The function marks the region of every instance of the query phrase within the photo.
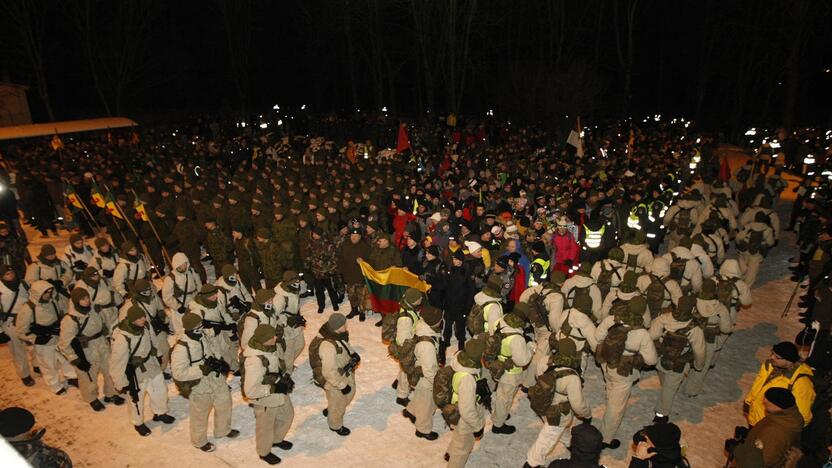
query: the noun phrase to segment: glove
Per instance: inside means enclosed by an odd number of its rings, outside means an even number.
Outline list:
[[[78,271],[82,271],[86,269],[88,264],[80,260],[76,260],[73,264],[73,269],[77,270]]]
[[[272,386],[274,393],[287,394],[292,392],[293,386],[293,382],[289,379],[281,379]]]
[[[84,372],[88,372],[91,368],[91,364],[85,359],[76,359],[72,361],[71,360],[71,364],[78,369]]]
[[[116,391],[121,394],[125,394],[129,392],[129,386],[124,386],[126,387],[116,388]]]
[[[262,380],[263,384],[270,385],[275,384],[278,380],[279,378],[279,374],[269,373],[264,376]]]
[[[48,344],[51,338],[50,336],[42,335],[37,335],[34,342],[37,345],[44,345]]]
[[[342,390],[341,388],[341,393],[344,395],[346,395],[350,393],[351,389],[350,385],[346,385]]]
[[[478,431],[473,433],[473,435],[476,440],[480,440],[483,436],[484,432],[484,427]]]

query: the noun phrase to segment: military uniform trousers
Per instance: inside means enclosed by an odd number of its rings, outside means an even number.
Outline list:
[[[608,368],[605,363],[602,366],[606,383],[606,407],[602,422],[601,431],[603,435],[603,441],[608,443],[614,438],[623,418],[624,414],[634,383],[638,380],[640,375],[638,371],[634,370],[629,376],[624,377],[618,374],[617,370]]]
[[[30,355],[31,349],[27,347],[25,342],[21,341],[18,337],[14,324],[14,320],[9,319],[0,328],[9,338],[9,348],[16,373],[20,379],[31,377],[30,370]]]
[[[90,403],[98,399],[99,395],[98,378],[99,374],[103,375],[104,385],[104,396],[109,397],[117,396],[117,392],[114,387],[113,381],[109,373],[109,368],[108,364],[110,355],[109,347],[105,337],[101,337],[91,341],[84,350],[86,358],[91,365],[90,370],[86,372],[79,370],[75,370],[78,377],[79,388],[82,398],[85,402]]]
[[[568,414],[561,415],[560,424],[556,425],[549,425],[545,421],[535,441],[529,449],[527,453],[526,462],[532,466],[548,466],[551,461],[552,451],[560,441],[564,447],[568,447],[571,441],[571,428],[575,419],[570,411]]]
[[[351,390],[347,395],[343,395],[340,390],[327,388],[325,391],[328,412],[327,421],[330,429],[339,430],[343,425],[344,415],[347,407],[354,398],[356,389],[354,380],[350,379]]]
[[[678,391],[685,381],[691,372],[691,368],[690,364],[686,364],[682,372],[676,372],[665,369],[659,362],[656,367],[661,387],[659,398],[655,407],[654,412],[666,416],[670,416],[673,402]]]
[[[748,252],[740,252],[738,259],[741,271],[744,272],[743,279],[749,288],[753,286],[759,271],[760,266],[763,260],[763,256],[759,254],[752,254]]]
[[[219,377],[208,378],[204,376],[202,380],[189,396],[189,419],[190,439],[193,446],[201,447],[208,443],[207,433],[209,414],[213,408],[214,414],[214,426],[213,433],[214,437],[224,437],[231,431],[231,425],[232,403],[230,390],[224,379]]]
[[[716,337],[715,343],[706,343],[705,363],[701,371],[693,369],[690,371],[685,384],[685,392],[687,396],[695,396],[702,392],[707,374],[712,366],[715,365],[717,355],[717,343],[724,342],[720,335]]]
[[[58,351],[56,344],[38,345],[33,345],[33,355],[35,362],[39,367],[44,381],[51,391],[56,392],[64,388],[65,379],[75,378],[76,374],[73,367],[68,363]]]
[[[397,378],[396,398],[400,398],[405,399],[409,398],[411,387],[407,375],[401,368]]]
[[[494,395],[494,410],[492,413],[492,421],[495,427],[503,426],[507,418],[520,383],[523,376],[522,372],[520,373],[512,374],[505,372],[498,382],[496,387],[496,391]]]
[[[303,333],[303,328],[297,328],[292,332],[288,333],[284,332],[285,348],[284,359],[285,357],[287,366],[291,365],[290,372],[294,369],[294,364],[297,359],[305,347],[305,339]]]
[[[364,288],[365,285],[362,283],[357,283],[353,284],[349,284],[345,287],[347,296],[349,300],[351,308],[357,310],[361,308],[363,304]]]
[[[416,417],[415,427],[418,432],[425,434],[432,432],[433,428],[433,416],[437,409],[433,399],[433,389],[431,384],[427,379],[423,377],[417,383],[414,390],[413,397],[407,407],[407,411]]]
[[[149,397],[151,409],[154,415],[160,415],[168,413],[168,401],[167,388],[162,374],[159,373],[152,376],[139,376],[138,402],[134,403],[128,393],[127,404],[130,419],[132,424],[136,426],[143,424],[145,411],[144,404],[145,395]]]
[[[474,447],[475,441],[474,433],[481,428],[473,428],[461,419],[457,427],[453,430],[451,440],[447,450],[449,457],[448,468],[464,468],[469,457]]]
[[[271,450],[273,444],[283,441],[291,426],[294,416],[294,410],[290,398],[286,397],[284,405],[274,406],[262,406],[254,403],[253,407],[256,421],[256,449],[259,456],[266,456]]]

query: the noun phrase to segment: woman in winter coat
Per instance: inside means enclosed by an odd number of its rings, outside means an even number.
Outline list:
[[[568,228],[570,223],[569,219],[564,216],[560,216],[557,221],[557,227],[552,237],[551,243],[552,247],[553,271],[561,271],[568,275],[574,274],[573,266],[577,265],[580,252],[580,248],[577,242],[576,236]]]
[[[407,270],[416,275],[422,274],[422,260],[423,254],[422,249],[418,242],[413,238],[409,236],[406,236],[404,246],[401,253],[402,263]]]

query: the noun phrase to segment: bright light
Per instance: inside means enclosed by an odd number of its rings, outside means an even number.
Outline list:
[[[770,142],[770,147],[773,149],[779,149],[781,146],[779,142],[775,140],[772,140],[771,144]]]
[[[239,125],[244,128],[246,127],[246,122],[242,121]]]
[[[661,119],[661,114],[657,114],[653,116],[653,119],[657,122],[659,122]]]
[[[283,123],[282,119],[280,120],[278,120],[277,123],[278,126],[281,126]]]
[[[386,112],[388,111],[386,106],[385,105],[382,109],[381,108],[382,112]]]
[[[804,158],[803,163],[809,165],[815,164],[815,162],[816,162],[814,157],[811,153]]]
[[[756,134],[756,129],[754,128],[748,129],[745,133],[746,136],[755,136]]]
[[[487,116],[493,116],[494,114],[494,113],[493,109],[489,109],[486,113]]]
[[[258,126],[262,129],[266,129],[268,127],[268,123],[262,123]]]
[[[303,104],[300,109],[303,110],[305,110],[306,106],[307,105]]]
[[[278,104],[276,104],[273,106],[273,110],[279,110],[280,108]]]
[[[697,138],[696,141],[697,144],[701,142],[701,138]]]

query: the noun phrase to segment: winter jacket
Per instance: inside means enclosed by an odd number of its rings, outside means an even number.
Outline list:
[[[783,371],[776,368],[768,360],[762,364],[759,372],[743,402],[749,407],[747,417],[749,425],[754,426],[765,417],[764,401],[764,394],[769,388],[776,387],[790,389],[795,398],[796,404],[804,420],[803,426],[808,425],[812,418],[811,408],[816,396],[812,379],[814,371],[806,364],[800,364],[792,370]]]
[[[350,363],[350,353],[353,351],[348,342],[342,341],[337,342],[339,349],[329,340],[325,340],[320,343],[319,352],[321,363],[321,369],[325,382],[324,388],[327,390],[343,390],[348,384],[354,391],[356,387],[354,371],[344,374],[339,371]]]
[[[146,279],[148,275],[148,270],[147,263],[143,255],[139,254],[135,262],[131,261],[124,257],[119,258],[113,275],[112,284],[113,288],[123,297],[128,297],[130,287],[137,279]],[[183,259],[187,260],[187,256]]]
[[[109,365],[105,358],[109,355],[109,344],[107,338],[109,331],[100,315],[92,309],[86,314],[79,312],[71,304],[69,313],[62,318],[61,325],[61,331],[58,342],[58,350],[70,363],[79,358],[84,358],[88,362],[103,366]],[[71,343],[78,336],[84,351],[84,356],[78,356]]]
[[[662,257],[667,260],[668,265],[672,265],[674,253],[678,257],[686,260],[686,264],[684,270],[683,277],[680,282],[680,286],[684,288],[689,285],[694,292],[698,292],[701,288],[703,278],[700,264],[696,259],[690,249],[678,245]]]
[[[566,297],[567,304],[571,305],[575,294],[572,289],[589,287],[589,294],[592,300],[592,312],[597,322],[601,320],[601,309],[603,302],[600,290],[591,277],[578,274],[566,280],[563,284],[561,289]]]
[[[31,325],[36,324],[48,327],[52,327],[57,331],[61,314],[58,304],[55,299],[56,294],[53,287],[45,281],[35,281],[32,285],[29,291],[29,300],[20,306],[15,324],[16,332],[20,340],[30,344],[34,344],[37,337],[31,330]],[[48,289],[53,289],[52,299],[47,302],[41,302],[41,298]],[[55,346],[58,341],[58,333],[54,333],[44,345]]]
[[[798,446],[803,426],[803,418],[798,407],[794,406],[776,413],[768,414],[753,427],[747,435],[744,444],[752,444],[761,449],[765,467],[782,467],[785,463],[788,451],[792,447]]]
[[[626,243],[620,246],[625,255],[624,260],[625,266],[629,266],[630,262],[629,260],[632,256],[636,266],[634,270],[638,273],[645,271],[649,267],[653,260],[653,253],[651,252],[646,244],[636,244]]]
[[[141,382],[148,380],[162,373],[159,361],[155,354],[156,350],[153,345],[153,339],[149,329],[145,327],[137,329],[123,320],[113,332],[111,344],[111,352],[109,364],[109,369],[115,388],[120,389],[128,386],[129,382],[126,373],[126,367],[132,360],[134,364],[137,380]]]
[[[170,365],[173,379],[182,382],[200,380],[191,390],[191,394],[210,394],[219,389],[223,385],[227,385],[225,377],[214,372],[204,375],[200,366],[205,363],[205,358],[209,356],[221,359],[221,353],[211,349],[209,344],[205,339],[195,340],[185,334],[181,334],[171,350]]]
[[[243,353],[245,369],[245,383],[244,388],[246,397],[255,405],[267,407],[274,407],[281,406],[290,401],[288,395],[280,393],[273,393],[270,385],[262,382],[266,373],[279,374],[285,371],[282,363],[283,349],[277,344],[275,352],[267,352],[248,346]],[[269,365],[264,366],[263,357]]]
[[[569,269],[567,265],[567,261],[571,262],[573,265],[577,266],[580,253],[580,247],[571,232],[568,231],[563,235],[556,233],[553,235],[551,243],[552,247],[552,257],[554,265],[553,270],[556,269],[567,273]]]
[[[677,332],[691,325],[691,321],[677,321],[671,313],[663,313],[653,320],[649,329],[649,333],[652,340],[658,343],[660,339],[664,336],[666,332]],[[692,354],[693,360],[693,368],[701,371],[705,363],[706,355],[706,345],[702,329],[693,325],[687,332],[688,346]]]
[[[342,276],[345,283],[349,285],[358,284],[363,284],[364,280],[360,267],[357,262],[358,257],[368,262],[371,254],[371,247],[362,239],[354,244],[349,240],[345,241],[341,246],[340,255],[339,255],[337,268]]]
[[[451,363],[452,369],[456,372],[461,372],[465,374],[459,380],[457,391],[460,420],[457,430],[463,429],[464,431],[469,433],[476,432],[484,427],[484,409],[476,394],[477,380],[481,373],[481,369],[469,368],[460,364],[456,356]]]
[[[467,315],[473,304],[475,292],[472,279],[464,264],[461,267],[451,266],[448,273],[447,282],[447,291],[449,292],[445,297],[445,305],[446,317],[455,318],[460,316]]]
[[[371,250],[369,257],[366,259],[373,269],[378,270],[383,270],[392,267],[399,267],[403,266],[400,252],[392,246],[382,249],[377,247]]]

